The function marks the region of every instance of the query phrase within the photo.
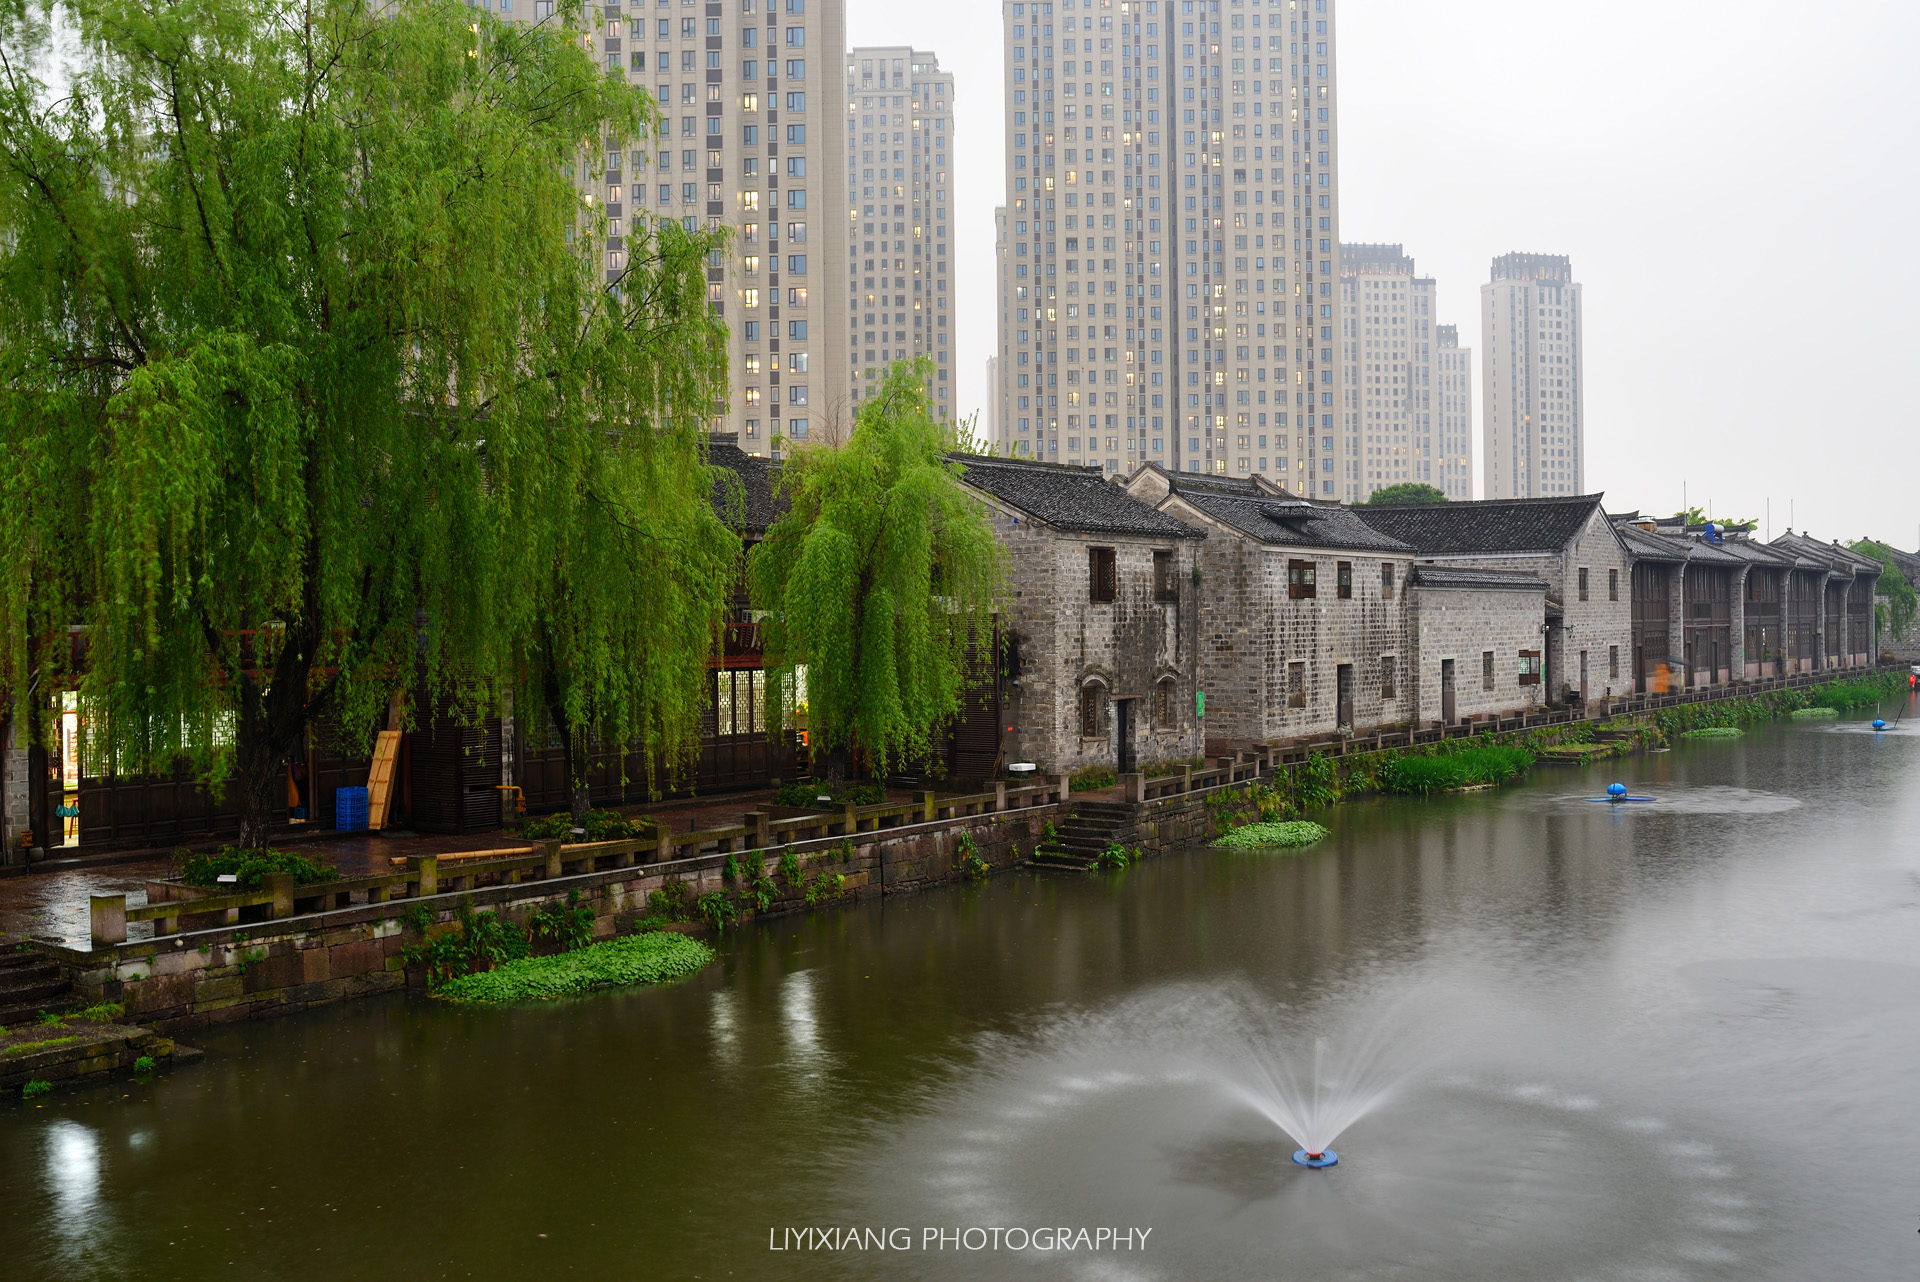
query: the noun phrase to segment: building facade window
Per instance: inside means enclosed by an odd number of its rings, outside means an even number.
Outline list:
[[[1351,599],[1353,592],[1353,584],[1352,567],[1350,562],[1342,561],[1336,563],[1336,583],[1338,599]]]
[[[1306,560],[1290,560],[1288,564],[1288,583],[1290,599],[1301,599],[1317,597],[1317,563]]]
[[[1097,683],[1091,683],[1082,687],[1080,697],[1081,736],[1087,740],[1102,737],[1106,693],[1105,688]]]
[[[1483,690],[1490,691],[1495,688],[1495,657],[1493,651],[1483,651],[1482,659]]]
[[[1089,548],[1089,600],[1095,602],[1113,602],[1117,596],[1117,574],[1114,548]]]
[[[1520,650],[1518,654],[1518,684],[1522,686],[1540,685],[1541,681],[1542,666],[1541,653],[1536,650]]]

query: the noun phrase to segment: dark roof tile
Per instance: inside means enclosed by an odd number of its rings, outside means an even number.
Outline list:
[[[1413,568],[1412,586],[1449,589],[1492,590],[1535,590],[1545,593],[1550,585],[1536,576],[1521,572],[1490,570],[1464,567],[1418,564]]]
[[[1150,538],[1205,538],[1204,533],[1174,519],[1137,500],[1094,469],[972,455],[955,454],[948,457],[963,467],[963,483],[1066,532],[1100,535],[1131,535]]]
[[[1167,473],[1173,494],[1196,509],[1265,544],[1314,548],[1347,549],[1400,554],[1411,550],[1408,545],[1369,526],[1344,505],[1318,503],[1279,494],[1251,479],[1236,479]]]
[[[1352,509],[1356,516],[1373,528],[1424,553],[1447,554],[1557,552],[1568,546],[1601,504],[1600,494],[1547,498],[1469,501],[1403,505],[1359,506]]]

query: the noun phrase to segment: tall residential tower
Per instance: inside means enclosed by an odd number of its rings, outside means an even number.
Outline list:
[[[1459,347],[1457,326],[1440,325],[1436,327],[1434,365],[1434,413],[1438,431],[1439,464],[1432,483],[1455,502],[1473,498],[1470,464],[1472,433],[1472,349]]]
[[[1483,498],[1533,497],[1585,493],[1581,288],[1573,280],[1568,256],[1514,253],[1493,260],[1491,282],[1483,286]]]
[[[1148,462],[1194,472],[1263,474],[1295,491],[1330,499],[1359,496],[1356,420],[1337,409],[1335,251],[1338,240],[1337,109],[1332,0],[1004,0],[1007,237],[997,319],[1004,430],[1015,452],[1122,473]]]
[[[1358,497],[1364,501],[1376,490],[1404,483],[1435,483],[1437,458],[1433,408],[1433,316],[1437,305],[1435,281],[1416,274],[1414,261],[1399,245],[1341,244],[1342,341],[1349,347],[1344,414],[1357,421],[1362,461]]]
[[[625,264],[624,226],[650,219],[679,219],[685,226],[728,225],[736,231],[736,258],[708,266],[709,302],[728,325],[731,397],[726,419],[750,453],[768,452],[777,436],[808,440],[819,423],[849,405],[847,297],[837,283],[845,278],[846,235],[834,222],[847,186],[838,138],[846,112],[840,62],[845,48],[844,0],[739,0],[625,5],[608,0],[587,10],[590,26],[584,36],[611,75],[622,75],[656,95],[662,119],[659,136],[593,155],[582,182],[608,219],[607,271],[615,275]],[[530,23],[558,21],[552,3],[526,0],[501,15]]]
[[[956,122],[953,77],[939,68],[937,55],[903,46],[854,48],[847,58],[848,110],[846,114],[849,367],[855,404],[870,393],[890,362],[926,355],[936,363],[929,389],[938,418],[951,423],[954,411],[949,359],[954,312],[951,273],[949,198]]]

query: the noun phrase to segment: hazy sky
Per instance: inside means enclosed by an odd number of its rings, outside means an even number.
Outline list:
[[[1563,0],[1339,0],[1343,238],[1400,243],[1439,284],[1439,320],[1457,324],[1480,357],[1479,291],[1494,255],[1513,250],[1569,254],[1584,290],[1588,488],[1606,491],[1609,508],[1674,512],[1686,495],[1722,516],[1763,518],[1770,498],[1774,534],[1789,523],[1825,539],[1869,534],[1912,549],[1920,539],[1920,491],[1905,473],[1920,457],[1919,385],[1908,381],[1920,332],[1913,240],[1920,187],[1920,3],[1865,0],[1673,0],[1638,8]],[[985,362],[994,347],[991,212],[1002,196],[1000,7],[981,0],[922,6],[848,0],[851,42],[916,44],[955,73],[958,98],[958,406],[963,413],[985,403]]]

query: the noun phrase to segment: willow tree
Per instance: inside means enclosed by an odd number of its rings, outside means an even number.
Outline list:
[[[857,745],[881,769],[927,756],[938,734],[957,714],[979,647],[990,636],[991,612],[1002,582],[1005,562],[981,506],[958,482],[965,469],[949,458],[954,441],[937,420],[926,390],[932,364],[924,359],[892,365],[875,395],[859,408],[850,442],[840,447],[801,449],[783,467],[780,484],[790,506],[750,555],[750,586],[754,606],[769,613],[762,632],[772,700],[793,689],[798,671],[804,667],[810,741],[816,755],[824,754],[829,779],[844,778],[850,746]]]
[[[705,297],[705,256],[721,246],[670,221],[612,226],[575,168],[645,134],[655,117],[644,93],[603,72],[578,37],[581,10],[538,25],[507,24],[452,0],[59,0],[10,0],[0,12],[0,457],[0,684],[25,718],[49,716],[50,691],[79,687],[91,747],[121,772],[169,769],[183,757],[240,805],[242,844],[262,842],[286,761],[316,717],[367,726],[396,689],[476,706],[520,681],[535,707],[547,693],[577,720],[644,735],[665,755],[691,733],[731,545],[708,506],[700,422],[725,384],[723,346]]]
[[[1850,550],[1876,560],[1882,567],[1882,573],[1877,583],[1875,609],[1879,631],[1883,638],[1897,639],[1904,637],[1920,610],[1920,597],[1901,569],[1895,553],[1888,545],[1864,538],[1847,543]]]

